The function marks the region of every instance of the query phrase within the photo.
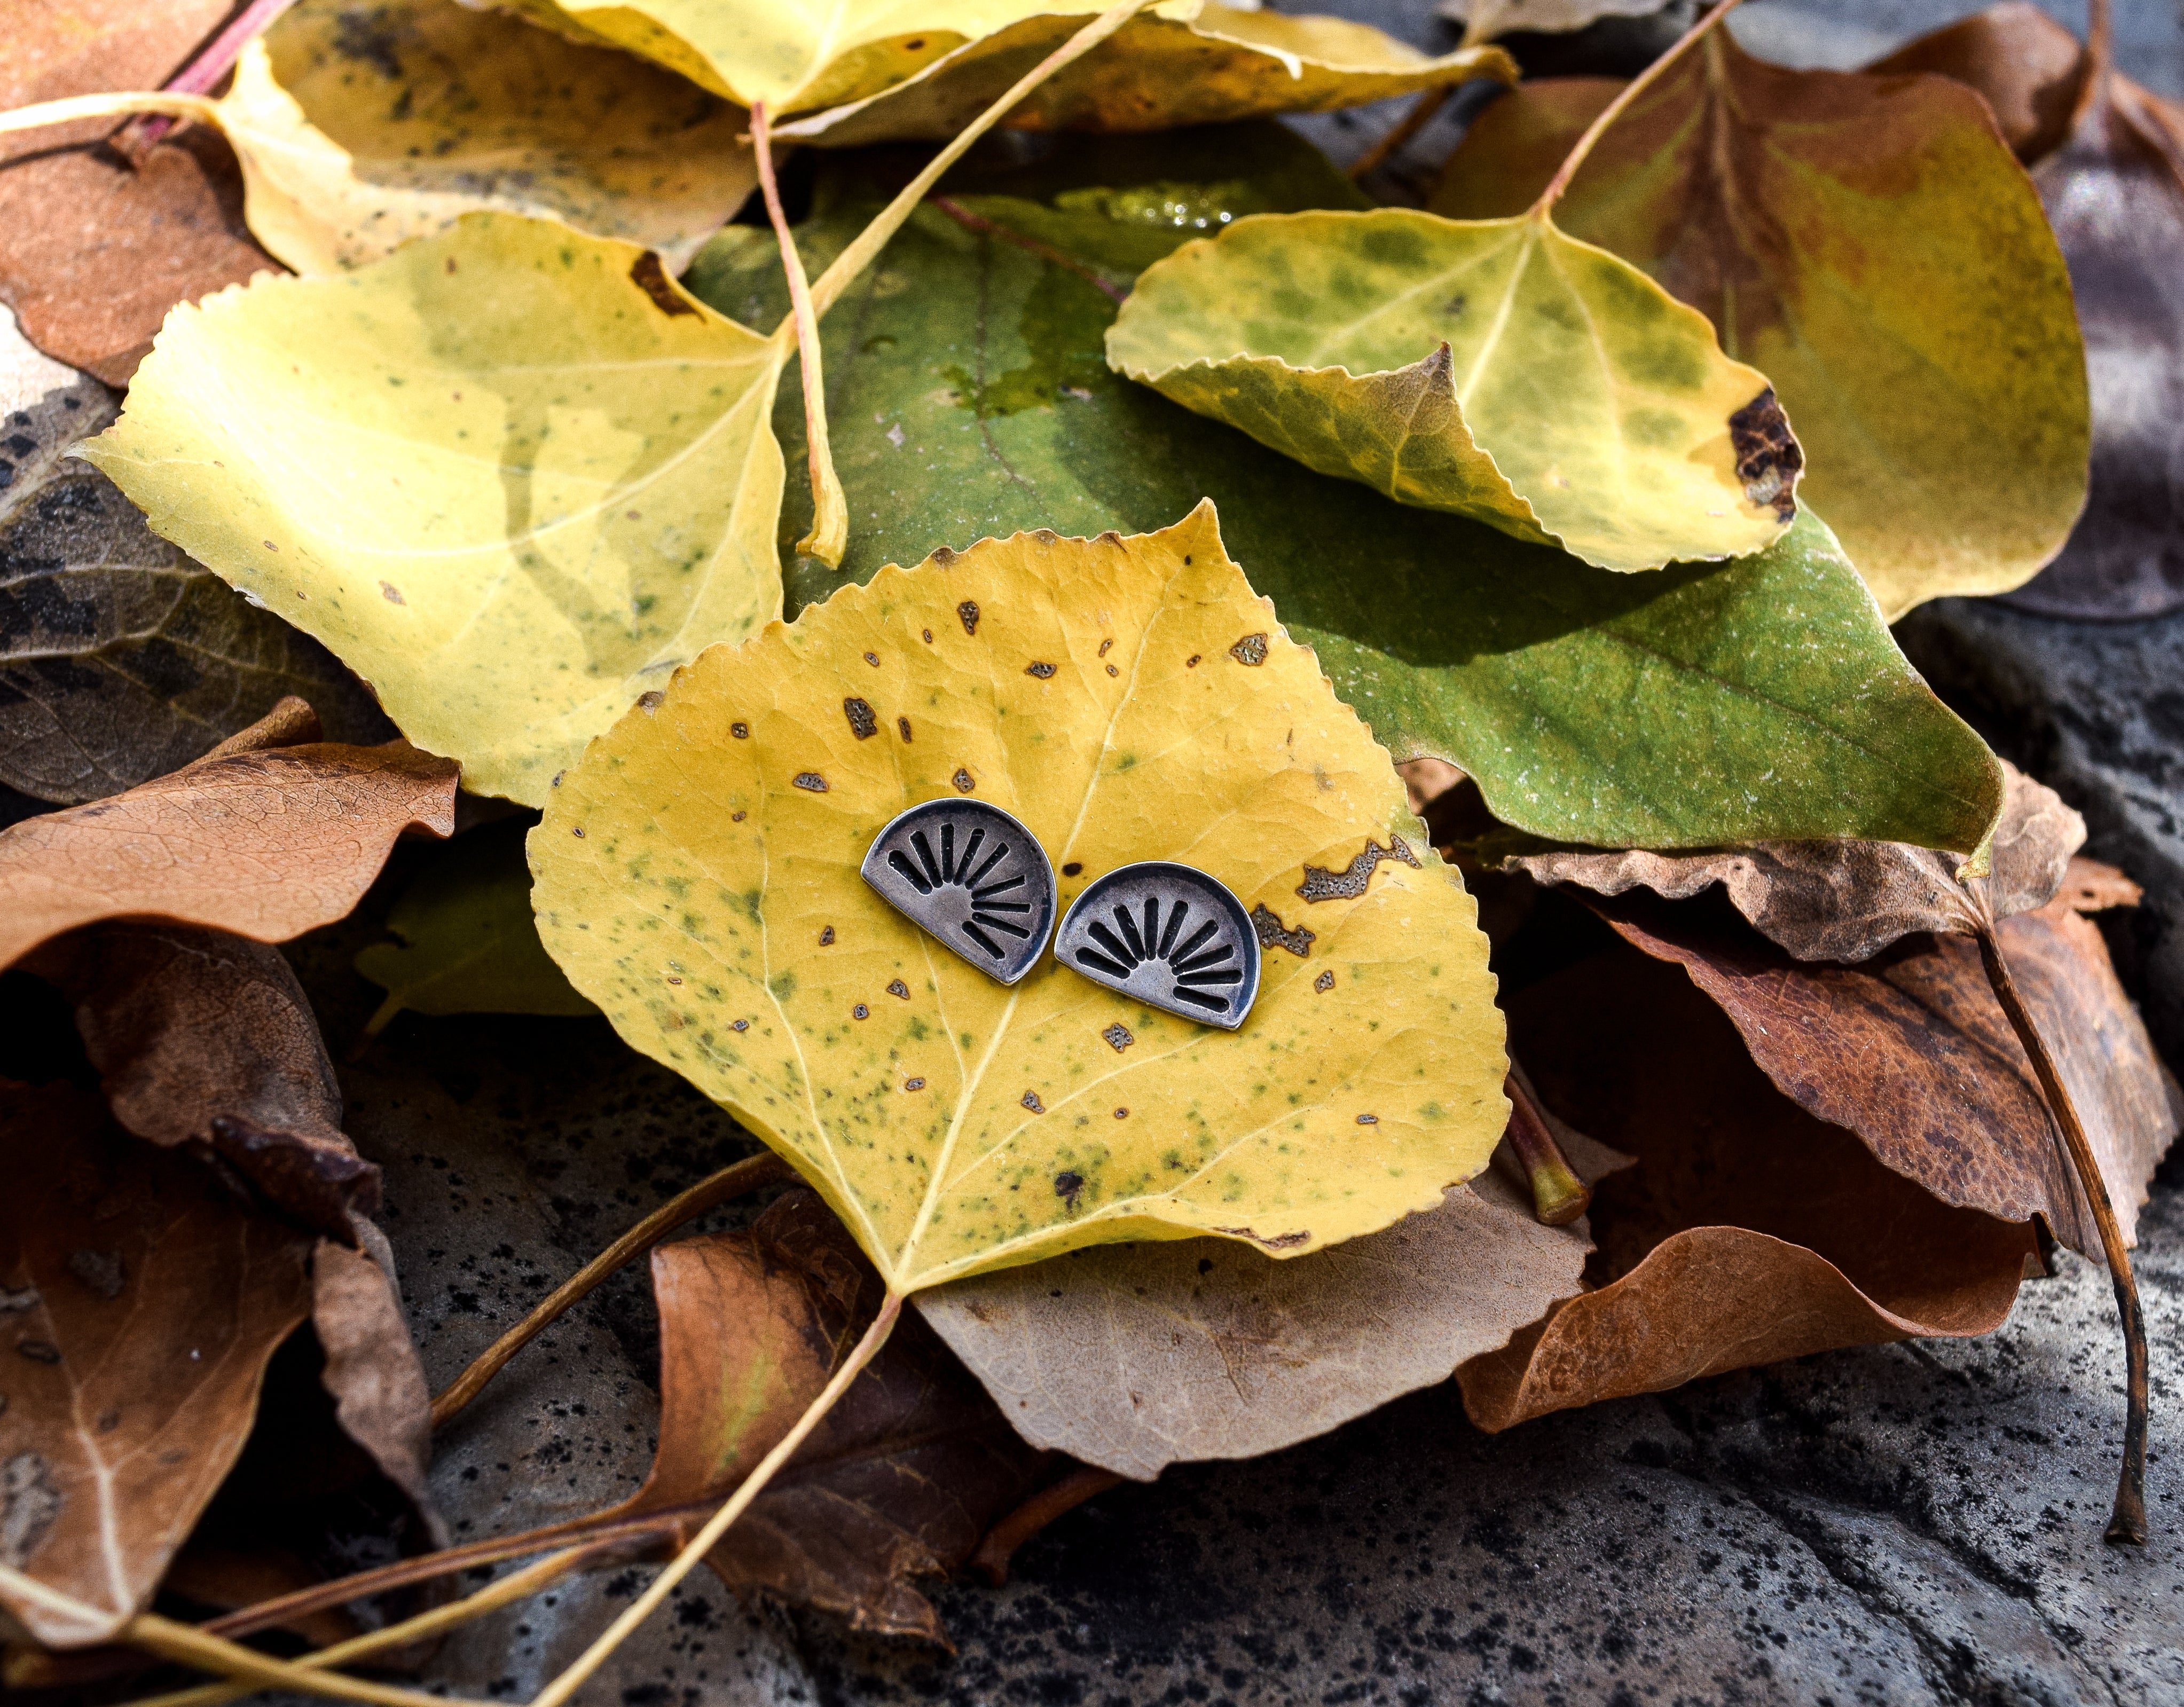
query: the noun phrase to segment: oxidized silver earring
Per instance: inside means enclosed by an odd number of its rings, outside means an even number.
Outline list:
[[[1256,999],[1261,976],[1261,943],[1240,902],[1220,881],[1191,867],[1156,860],[1125,865],[1097,879],[1072,904],[1056,937],[1056,959],[1093,981],[1177,1016],[1230,1030],[1240,1026]]]
[[[1028,973],[1043,952],[1054,922],[1057,892],[1051,864],[1034,835],[1010,814],[976,800],[938,798],[910,809],[895,817],[875,838],[861,867],[863,878],[884,900],[961,958],[1003,985],[1014,985]]]

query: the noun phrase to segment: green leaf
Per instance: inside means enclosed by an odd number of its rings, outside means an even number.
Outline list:
[[[451,841],[393,904],[385,924],[398,941],[370,945],[355,957],[356,971],[389,993],[365,1028],[374,1035],[404,1010],[434,1016],[478,1013],[564,1016],[595,1015],[598,1009],[575,991],[541,944],[532,910],[532,876],[523,853],[527,817],[482,826]]]
[[[1051,260],[927,206],[823,325],[837,456],[855,527],[840,574],[805,559],[788,571],[792,608],[933,549],[1039,525],[1086,537],[1170,521],[1204,496],[1217,500],[1231,552],[1397,759],[1433,753],[1470,771],[1504,821],[1560,841],[1607,846],[1699,847],[1745,841],[1854,836],[1941,847],[1977,846],[2000,808],[2001,777],[1982,744],[1910,670],[1826,528],[1808,514],[1770,550],[1729,564],[1618,577],[1473,523],[1390,503],[1353,482],[1322,478],[1107,371],[1101,353],[1123,244],[1187,240],[1247,182],[1279,206],[1351,203],[1347,186],[1271,125],[1184,136],[1163,162],[1137,145],[1076,144],[1049,179],[1023,170],[955,183],[964,209],[1000,221],[1036,205]],[[778,265],[732,241],[704,251],[688,278],[699,295],[764,323]],[[798,235],[822,253],[847,239],[875,193],[843,167],[822,174],[817,214]],[[1198,210],[1161,233],[1140,216],[1156,183],[1160,196]],[[808,498],[793,488],[782,525],[784,553],[808,520]],[[777,430],[796,441],[797,411],[783,406]],[[1178,173],[1194,174],[1206,196],[1195,203]]]

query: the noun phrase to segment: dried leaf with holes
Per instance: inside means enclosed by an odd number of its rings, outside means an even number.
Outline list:
[[[1011,113],[1011,127],[1042,131],[1149,131],[1229,121],[1279,113],[1327,111],[1485,77],[1513,84],[1517,68],[1500,49],[1468,48],[1432,57],[1363,23],[1338,18],[1226,7],[1206,0],[1187,21],[1166,8],[1140,14],[1088,58],[1060,74]],[[961,46],[889,89],[783,125],[782,135],[836,147],[911,138],[947,139],[1085,20],[1058,11],[1030,16]]]
[[[1501,1028],[1473,904],[1451,870],[1383,861],[1360,897],[1299,902],[1305,865],[1343,868],[1370,842],[1424,845],[1388,759],[1228,559],[1210,504],[1161,534],[1088,542],[1025,534],[886,572],[737,648],[715,648],[677,677],[658,709],[633,712],[565,776],[530,844],[546,946],[633,1046],[680,1070],[798,1166],[843,1217],[895,1294],[1094,1243],[1217,1234],[1297,1255],[1430,1208],[1484,1165],[1506,1122]],[[1249,905],[1309,918],[1312,955],[1273,957],[1249,1020],[1234,1034],[1156,1013],[1047,960],[1011,990],[941,950],[863,886],[858,870],[874,835],[905,806],[955,795],[959,777],[1028,827],[1062,874],[1061,904],[1113,866],[1157,854],[1208,871]],[[852,683],[890,726],[898,710],[916,719],[916,742],[859,741],[839,708]],[[1227,649],[1247,633],[1268,636],[1264,662],[1248,668]],[[1119,1054],[1101,1034],[1119,1022],[1135,1040]],[[964,602],[978,606],[975,634],[951,619]],[[898,977],[912,991],[908,1004],[878,998]],[[1109,678],[1099,661],[1105,640],[1125,672]],[[1312,991],[1322,966],[1340,969],[1334,991]],[[1050,680],[1024,674],[1033,659],[1057,664]]]
[[[72,803],[113,794],[185,765],[294,693],[311,700],[338,739],[376,741],[391,731],[365,690],[322,648],[246,600],[148,529],[142,516],[103,475],[65,457],[78,438],[106,425],[114,412],[103,387],[78,374],[73,385],[47,395],[36,408],[9,414],[0,453],[10,464],[0,489],[0,782],[40,798]]]
[[[320,742],[316,717],[303,701],[289,698],[259,722],[184,769],[109,799],[25,820],[0,832],[0,970],[59,934],[109,920],[162,920],[233,932],[259,942],[279,942],[345,917],[375,879],[395,838],[412,828],[443,837],[452,831],[456,768],[396,742],[374,748]]]
[[[110,116],[0,139],[0,299],[16,311],[28,336],[43,350],[114,385],[125,385],[170,308],[276,266],[251,241],[242,219],[242,186],[231,153],[214,134],[181,132],[134,164],[101,143],[117,126]],[[0,112],[46,101],[108,91],[156,88],[180,69],[233,9],[231,0],[13,0],[7,11],[8,53],[0,64]]]
[[[915,1582],[959,1570],[993,1522],[1015,1506],[1046,1472],[1045,1454],[1024,1442],[924,1325],[908,1321],[707,1560],[739,1595],[761,1592],[838,1615],[856,1629],[947,1642],[938,1614]],[[651,1259],[662,1337],[660,1446],[644,1488],[601,1521],[688,1509],[692,1532],[804,1412],[879,1306],[881,1286],[852,1237],[813,1193],[798,1189],[777,1200],[748,1232],[706,1236],[660,1247]]]
[[[0,1197],[0,1354],[6,1356],[8,1404],[0,1413],[0,1513],[4,1513],[4,1562],[96,1615],[73,1615],[0,1591],[0,1605],[39,1642],[65,1649],[105,1640],[144,1604],[248,1436],[267,1359],[311,1311],[310,1235],[247,1210],[210,1171],[189,1158],[148,1148],[111,1126],[97,1099],[57,1084],[40,1089],[0,1082],[0,1151],[8,1157],[9,1190]]]
[[[1406,209],[1256,216],[1146,270],[1106,336],[1110,365],[1194,410],[1223,421],[1322,473],[1359,481],[1398,502],[1471,516],[1521,539],[1558,546],[1597,567],[1629,571],[1756,553],[1778,541],[1793,518],[1802,453],[1764,375],[1724,355],[1708,323],[1622,259],[1563,235],[1544,205],[1506,220],[1456,221]]]
[[[1987,833],[2002,797],[1996,761],[1902,659],[1852,565],[1809,513],[1769,550],[1726,565],[1676,567],[1635,580],[1601,575],[1562,553],[1451,517],[1390,503],[1353,482],[1322,477],[1107,370],[1100,350],[1117,305],[1107,292],[1190,235],[1167,209],[1215,228],[1224,216],[1338,204],[1355,193],[1293,134],[1270,124],[1201,134],[1186,161],[1130,140],[1088,138],[1042,166],[967,176],[954,206],[973,226],[929,204],[897,236],[873,281],[824,325],[827,373],[861,399],[833,423],[836,460],[861,525],[838,575],[796,562],[785,576],[792,611],[932,547],[1045,525],[1087,536],[1215,498],[1233,551],[1351,703],[1397,756],[1441,755],[1472,771],[1500,818],[1541,835],[1598,846],[1707,847],[1796,836],[1862,836],[1972,848]],[[784,306],[772,245],[733,230],[699,255],[688,282],[723,309],[761,324]],[[807,253],[836,253],[884,195],[866,162],[827,158],[821,164],[813,215],[796,232]],[[800,411],[785,398],[775,422],[792,459],[800,455]],[[789,491],[781,537],[794,540],[807,525],[801,491]]]
[[[2060,549],[2085,502],[2089,423],[2084,356],[2064,260],[2034,193],[1981,99],[1947,78],[1786,70],[1753,58],[1715,29],[1611,126],[1576,175],[1557,211],[1568,231],[1641,266],[1719,326],[1724,348],[1768,373],[1812,463],[1801,496],[1826,516],[1890,618],[1942,594],[1997,592],[2021,584]],[[1431,206],[1468,220],[1508,214],[1526,205],[1618,86],[1600,79],[1534,82],[1487,109],[1451,161]]]
[[[1599,1251],[1589,1276],[1600,1284],[1457,1372],[1468,1410],[1480,1426],[1495,1431],[1551,1411],[1675,1387],[1695,1378],[1847,1346],[1908,1337],[1981,1335],[2001,1325],[2037,1251],[2031,1226],[1946,1204],[1880,1164],[1854,1137],[1813,1117],[1781,1094],[1751,1062],[1734,1029],[1678,971],[1620,948],[1530,987],[1511,1004],[1512,1036],[1548,1107],[1639,1159],[1636,1167],[1602,1183],[1590,1216]]]
[[[781,608],[774,541],[784,469],[768,423],[783,348],[689,299],[649,252],[538,220],[484,213],[342,279],[266,281],[176,315],[132,387],[122,420],[85,451],[147,513],[153,529],[329,648],[371,684],[394,722],[421,748],[461,759],[466,788],[538,804],[589,739],[706,643],[748,635]],[[316,470],[299,485],[299,457]]]
[[[1545,1227],[1498,1164],[1468,1185],[1450,1190],[1440,1206],[1384,1230],[1289,1262],[1216,1239],[1081,1249],[1039,1264],[966,1280],[919,1295],[917,1307],[1028,1439],[1117,1473],[1150,1481],[1172,1462],[1256,1456],[1321,1434],[1407,1393],[1446,1380],[1457,1365],[1496,1349],[1562,1299],[1577,1294],[1591,1237],[1584,1222]],[[1629,1161],[1565,1130],[1560,1136],[1590,1179]]]
[[[398,941],[365,947],[356,957],[356,970],[388,992],[365,1028],[376,1034],[404,1010],[432,1016],[488,1012],[572,1017],[596,1015],[598,1009],[574,991],[540,942],[532,909],[532,879],[522,849],[527,823],[511,820],[478,827],[456,838],[405,890],[387,914],[386,926]]]

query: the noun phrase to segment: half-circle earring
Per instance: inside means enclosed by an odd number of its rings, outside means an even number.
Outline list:
[[[1056,959],[1092,981],[1172,1015],[1228,1030],[1240,1027],[1256,1001],[1261,977],[1261,944],[1241,903],[1223,883],[1194,867],[1154,860],[1125,865],[1101,876],[1076,898],[1056,936]]]
[[[863,879],[882,898],[956,955],[1006,987],[1017,983],[1032,969],[1045,947],[1056,909],[1056,886],[1050,862],[1034,836],[1011,815],[977,800],[939,798],[911,808],[893,819],[873,840],[861,868]]]

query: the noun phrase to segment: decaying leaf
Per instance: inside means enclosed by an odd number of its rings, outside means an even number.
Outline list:
[[[0,432],[0,453],[10,465],[0,481],[0,782],[38,798],[73,803],[111,794],[180,767],[265,714],[284,695],[311,701],[338,739],[376,741],[390,731],[362,686],[316,643],[249,603],[152,531],[107,477],[65,454],[81,436],[105,426],[115,412],[103,386],[80,374],[70,388],[41,400],[42,407],[8,414]]]
[[[2068,136],[2091,66],[2088,55],[2074,34],[2029,0],[2003,1],[1917,38],[1864,69],[1880,76],[1935,73],[1972,86],[1985,98],[2005,139],[2021,161],[2030,165],[2048,154]]]
[[[365,1028],[374,1035],[404,1010],[436,1016],[472,1012],[590,1016],[599,1010],[574,990],[540,942],[531,905],[532,877],[523,854],[526,821],[515,819],[482,826],[455,838],[404,891],[387,915],[387,927],[399,941],[369,946],[356,956],[356,970],[388,992]]]
[[[300,700],[288,699],[254,726],[181,770],[110,798],[27,820],[0,831],[0,970],[59,934],[109,920],[162,920],[231,932],[259,942],[278,942],[345,917],[375,878],[394,839],[413,826],[438,837],[452,833],[456,768],[396,742],[372,748],[320,742],[315,715]]]
[[[946,1643],[939,1615],[914,1580],[958,1569],[990,1526],[1034,1487],[1046,1456],[1025,1443],[923,1323],[905,1319],[876,1360],[711,1554],[707,1563],[738,1593],[766,1593],[844,1616],[855,1628]],[[853,1239],[814,1193],[798,1189],[777,1200],[748,1232],[707,1236],[662,1246],[651,1258],[662,1333],[660,1441],[647,1484],[616,1515],[691,1508],[692,1532],[797,1421],[878,1309],[882,1287]]]
[[[1617,895],[1640,885],[1672,900],[1688,898],[1719,881],[1738,911],[1769,938],[1802,960],[1860,961],[1914,931],[1974,935],[1982,924],[2043,906],[2057,894],[2074,852],[2086,839],[2085,820],[2054,792],[2004,763],[2007,796],[1992,840],[1991,876],[1969,876],[1964,856],[1901,843],[1864,842],[1777,843],[1732,851],[1690,854],[1562,852],[1513,856],[1505,864],[1543,882],[1570,884],[1599,894]]]
[[[1751,1061],[1731,1026],[1675,970],[1620,948],[1530,987],[1511,1004],[1512,1035],[1546,1103],[1568,1120],[1639,1157],[1637,1167],[1603,1182],[1591,1211],[1598,1286],[1457,1372],[1468,1410],[1481,1426],[1495,1431],[1550,1411],[1680,1385],[1704,1376],[1842,1347],[1907,1337],[1976,1336],[2001,1325],[2036,1249],[2031,1227],[1946,1204],[1880,1164],[1852,1135],[1819,1121],[1781,1095]]]
[[[2184,312],[2175,283],[2184,266],[2184,110],[2109,70],[2070,142],[2034,169],[2034,179],[2070,270],[2092,386],[2093,434],[2091,493],[2086,513],[2058,562],[2009,598],[2024,608],[2070,618],[2133,619],[2157,616],[2184,604]]]
[[[1960,938],[1915,935],[1854,965],[1802,963],[1756,935],[1722,908],[1627,894],[1595,905],[1624,939],[1655,958],[1680,965],[1736,1026],[1752,1058],[1782,1092],[1818,1118],[1858,1134],[1883,1164],[1942,1200],[2016,1222],[2044,1214],[2056,1237],[2092,1260],[2101,1260],[2098,1229],[2057,1137],[2035,1073],[1984,975],[1976,948]],[[2155,1166],[2178,1129],[2175,1088],[2114,975],[2098,931],[2071,904],[2084,884],[2073,884],[2045,907],[2003,920],[1998,931],[2024,998],[2053,1048],[2092,1143],[2127,1243]],[[2085,884],[2119,875],[2081,860]]]
[[[109,1637],[143,1604],[248,1436],[267,1359],[311,1309],[310,1236],[245,1210],[209,1170],[188,1158],[150,1148],[110,1126],[98,1100],[67,1087],[0,1086],[0,1153],[6,1156],[9,1190],[0,1195],[0,1342],[7,1349],[6,1407],[0,1410],[0,1561],[97,1610],[98,1620],[68,1618],[40,1604],[0,1599],[21,1627],[49,1647],[76,1648]]]
[[[1513,83],[1517,68],[1501,50],[1472,48],[1431,57],[1368,25],[1339,18],[1229,8],[1206,1],[1188,21],[1162,8],[1143,13],[1087,58],[1058,74],[1010,114],[1011,127],[1043,131],[1137,131],[1229,121],[1279,113],[1327,111],[1483,77]],[[950,138],[1086,20],[1060,11],[1028,17],[961,47],[898,85],[782,126],[781,134],[835,147],[906,138]]]
[[[745,114],[669,73],[628,55],[584,45],[507,16],[435,0],[389,0],[361,8],[351,0],[303,0],[237,60],[232,86],[209,114],[236,149],[244,175],[247,217],[255,238],[295,271],[322,274],[372,263],[410,239],[437,234],[467,213],[488,209],[557,220],[585,232],[654,247],[675,270],[757,186],[751,152],[738,141]]]
[[[679,1070],[788,1158],[827,1197],[897,1293],[1095,1243],[1216,1234],[1298,1255],[1429,1209],[1484,1165],[1507,1121],[1501,1031],[1473,903],[1452,872],[1418,863],[1424,837],[1384,754],[1226,555],[1210,504],[1160,534],[1087,542],[1022,534],[882,574],[736,648],[714,648],[597,742],[563,780],[530,843],[542,937],[566,971],[634,1047]],[[1059,876],[1061,911],[1106,872],[1145,859],[1191,864],[1312,941],[1267,956],[1256,1004],[1237,1032],[1170,1018],[1045,959],[1009,988],[941,948],[866,886],[859,869],[876,835],[911,804],[969,798],[1011,812],[1039,841]]]
[[[1643,16],[1661,10],[1669,0],[1442,0],[1436,9],[1440,15],[1465,25],[1467,40],[1483,41],[1514,31],[1568,32],[1582,29],[1604,18]]]
[[[447,1537],[425,1479],[431,1458],[431,1393],[400,1303],[388,1243],[370,1223],[358,1223],[359,1248],[322,1238],[313,1254],[312,1325],[324,1358],[319,1382],[334,1404],[335,1419],[343,1434],[364,1450],[376,1470],[408,1500],[429,1544],[445,1545]]]
[[[1223,420],[1322,473],[1358,481],[1400,502],[1470,516],[1523,539],[1558,546],[1596,566],[1627,571],[1747,555],[1776,542],[1793,518],[1802,453],[1763,374],[1724,356],[1708,321],[1618,257],[1563,236],[1542,205],[1506,220],[1455,221],[1408,209],[1256,216],[1182,248],[1142,275],[1106,338],[1110,364],[1196,412]]]
[[[1537,834],[1599,846],[1704,847],[1790,837],[1875,836],[1935,846],[1976,847],[1999,809],[2002,783],[1992,757],[1902,659],[1858,576],[1821,524],[1807,514],[1769,550],[1727,565],[1676,567],[1635,580],[1611,575],[1466,520],[1387,503],[1354,482],[1323,478],[1110,372],[1100,344],[1129,272],[1194,235],[1247,212],[1354,203],[1355,192],[1294,136],[1268,124],[1194,132],[1163,148],[1141,139],[1086,139],[1044,168],[959,180],[953,206],[993,229],[972,229],[933,206],[913,217],[874,270],[823,325],[836,461],[860,523],[838,575],[789,553],[808,523],[808,499],[792,486],[780,531],[791,610],[933,548],[1043,525],[1084,536],[1154,527],[1210,495],[1251,579],[1395,756],[1450,758],[1476,777],[1496,815]],[[692,288],[737,317],[760,325],[785,309],[773,247],[732,231],[693,266]],[[852,166],[828,164],[798,244],[808,255],[835,253],[877,203]],[[791,459],[801,456],[801,409],[785,398],[775,424]]]
[[[1585,1222],[1545,1227],[1534,1217],[1530,1193],[1506,1180],[1498,1166],[1394,1226],[1286,1263],[1218,1239],[1084,1248],[1032,1265],[964,1280],[918,1296],[917,1307],[1028,1440],[1121,1474],[1150,1481],[1175,1461],[1256,1456],[1323,1433],[1406,1393],[1446,1380],[1458,1364],[1496,1349],[1560,1300],[1576,1294],[1591,1242]],[[1625,1159],[1563,1132],[1580,1172],[1595,1178]]]
[[[1890,618],[1944,593],[1991,592],[2020,585],[2059,550],[2085,501],[2089,431],[2084,359],[2064,262],[2035,195],[1981,100],[1947,78],[1785,70],[1751,57],[1718,29],[1666,72],[1601,138],[1557,209],[1567,230],[1638,264],[1719,326],[1724,348],[1769,375],[1811,461],[1802,495],[1827,517]],[[1451,161],[1431,206],[1462,220],[1505,216],[1527,205],[1618,86],[1591,78],[1535,82],[1487,108]]]
[[[784,472],[769,421],[783,349],[688,297],[650,253],[542,221],[486,213],[342,278],[266,281],[175,315],[133,386],[121,421],[84,451],[146,512],[154,530],[324,643],[367,680],[397,725],[421,748],[461,759],[466,788],[538,804],[586,742],[708,642],[740,639],[781,609],[772,540]]]
[[[379,1202],[378,1169],[359,1157],[341,1128],[342,1094],[308,999],[279,949],[218,931],[114,923],[70,934],[44,945],[22,964],[58,987],[75,1010],[78,1030],[114,1118],[134,1135],[164,1147],[196,1145],[217,1154],[292,1220],[346,1243],[355,1241],[351,1216],[374,1212]]]
[[[117,124],[109,118],[0,138],[0,294],[40,348],[112,384],[125,385],[170,309],[274,265],[250,240],[242,219],[242,185],[232,155],[215,136],[185,131],[135,165],[98,145]],[[76,94],[159,87],[226,19],[232,0],[167,0],[150,7],[132,0],[14,0],[7,11],[8,53],[0,65],[0,111]]]
[[[744,107],[760,100],[781,115],[855,106],[909,82],[918,84],[900,121],[863,125],[839,137],[844,142],[950,135],[1103,8],[1041,0],[937,0],[910,8],[894,0],[844,0],[821,13],[799,6],[749,7],[732,0],[511,0],[510,8],[538,21],[650,58]],[[1090,122],[1149,128],[1284,110],[1323,110],[1479,75],[1515,75],[1503,54],[1465,52],[1432,59],[1368,26],[1317,17],[1269,19],[1203,0],[1173,0],[1130,23],[1056,92],[1044,92],[1014,122],[1046,128]],[[983,99],[958,92],[976,86]]]

